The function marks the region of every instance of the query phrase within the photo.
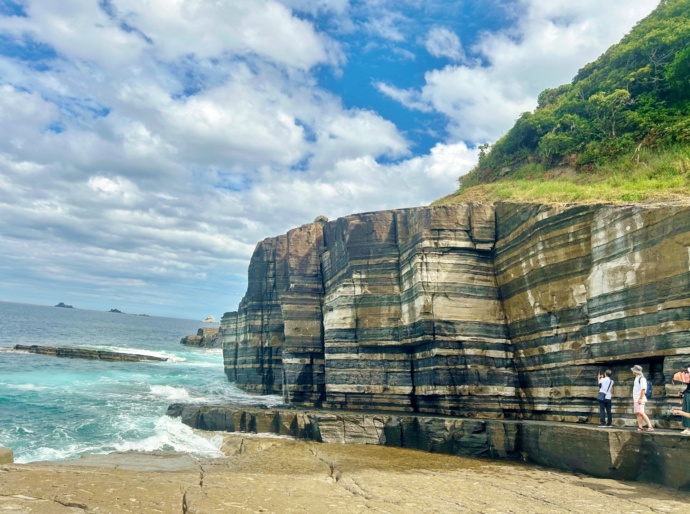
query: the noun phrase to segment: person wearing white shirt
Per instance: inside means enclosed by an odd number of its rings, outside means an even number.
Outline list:
[[[634,412],[637,418],[638,432],[643,431],[643,421],[646,423],[648,432],[654,431],[651,421],[645,412],[645,405],[647,401],[646,395],[647,385],[647,381],[644,377],[642,367],[638,365],[634,365],[631,369],[635,377],[633,387],[633,396]]]
[[[598,376],[599,391],[600,395],[598,396],[604,395],[604,399],[599,401],[599,407],[600,423],[599,427],[612,427],[612,389],[614,382],[611,378],[612,372],[611,370],[606,370],[604,374],[599,373]]]

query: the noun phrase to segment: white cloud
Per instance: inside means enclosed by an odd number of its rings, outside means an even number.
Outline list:
[[[423,100],[419,92],[411,89],[401,89],[386,83],[378,81],[374,83],[374,87],[382,93],[410,109],[418,110],[422,112],[432,112],[434,109],[431,104]]]
[[[0,126],[4,127],[3,136],[0,140],[0,148],[11,153],[20,152],[31,148],[35,135],[43,132],[54,122],[58,119],[59,112],[55,105],[45,101],[40,95],[34,92],[21,91],[11,85],[1,85],[0,90]]]
[[[392,158],[401,157],[409,153],[408,144],[391,122],[384,120],[378,115],[369,111],[352,110],[348,112],[336,111],[332,113],[323,113],[316,124],[317,131],[311,166],[314,170],[323,170],[342,160],[354,159],[367,156],[374,157],[384,156]]]
[[[59,54],[48,74],[5,57],[0,62],[15,85],[0,86],[0,129],[10,136],[0,141],[0,262],[0,288],[21,295],[32,289],[66,288],[65,276],[82,298],[89,298],[88,283],[105,296],[142,296],[147,302],[167,304],[174,296],[168,283],[201,295],[201,291],[245,280],[247,260],[257,240],[314,218],[314,211],[347,213],[347,201],[362,193],[358,206],[380,196],[380,189],[392,172],[379,172],[376,157],[400,158],[408,154],[408,143],[393,124],[371,110],[343,108],[339,98],[317,87],[306,69],[317,64],[336,64],[330,40],[274,2],[174,2],[169,10],[155,8],[155,3],[112,2],[117,20],[96,9],[77,10],[77,2],[45,3],[37,0],[27,5],[28,17],[9,29],[6,22],[0,29],[19,35],[26,34],[55,46]],[[342,176],[346,163],[371,162],[377,175]],[[239,287],[228,292],[228,299],[210,298],[205,301],[233,308],[243,291]],[[186,95],[180,66],[201,81]],[[119,29],[123,20],[149,37]],[[182,310],[185,303],[201,304],[201,298],[177,299]],[[311,192],[329,198],[331,202],[313,202]],[[84,40],[71,39],[83,29]]]
[[[25,8],[29,18],[0,18],[0,29],[17,35],[26,34],[55,48],[60,54],[96,63],[106,69],[113,69],[137,63],[144,53],[159,59],[170,61],[194,54],[198,58],[222,58],[225,54],[254,55],[271,62],[300,69],[307,69],[322,63],[337,65],[342,58],[342,53],[333,40],[315,31],[312,24],[295,16],[288,8],[273,0],[235,0],[231,2],[216,2],[209,0],[110,0],[110,15],[96,2],[84,2],[80,0],[31,0]],[[123,22],[130,30],[121,29]]]
[[[303,69],[307,69],[319,63],[336,63],[339,56],[336,46],[330,39],[316,32],[312,24],[293,15],[291,11],[281,4],[272,0],[235,0],[231,2],[223,2],[188,0],[151,0],[144,2],[137,0],[114,0],[113,4],[124,20],[141,31],[152,40],[159,55],[166,60],[172,60],[192,53],[200,58],[219,57],[226,53],[243,54],[250,52],[272,62]]]
[[[535,108],[538,93],[548,87],[554,87],[570,81],[581,65],[594,59],[606,48],[620,39],[638,19],[649,13],[658,4],[657,0],[614,0],[602,2],[596,0],[568,1],[521,0],[520,6],[524,12],[513,27],[501,32],[484,34],[480,41],[471,48],[472,54],[482,59],[461,65],[449,65],[439,70],[427,71],[424,85],[418,89],[400,89],[389,83],[379,87],[380,91],[410,108],[426,111],[431,110],[444,114],[448,119],[448,128],[451,140],[459,139],[478,142],[495,140],[511,126],[520,113]]]
[[[102,66],[112,68],[133,64],[137,61],[142,51],[146,50],[147,44],[139,35],[121,30],[116,21],[109,18],[96,2],[85,2],[78,0],[63,0],[56,2],[49,0],[33,0],[26,5],[27,18],[0,18],[0,29],[18,35],[27,34],[36,40],[50,44],[56,51],[74,58],[97,62]]]
[[[388,40],[398,42],[404,41],[405,37],[400,27],[406,18],[398,12],[389,10],[382,9],[376,13],[376,16],[372,16],[365,21],[363,25],[368,33],[375,36]]]
[[[460,61],[464,59],[464,52],[459,38],[454,32],[444,27],[434,27],[429,30],[425,43],[425,47],[430,54],[435,57],[444,57],[454,61]]]

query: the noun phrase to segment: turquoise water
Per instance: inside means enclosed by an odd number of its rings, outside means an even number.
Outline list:
[[[203,402],[228,401],[238,403],[255,403],[259,400],[268,405],[280,403],[280,398],[249,396],[228,382],[223,372],[222,355],[220,349],[198,349],[178,344],[183,335],[194,334],[202,326],[213,326],[199,321],[50,307],[0,302],[0,445],[13,449],[16,462],[71,459],[84,454],[132,450],[148,451],[155,450],[183,451],[205,456],[220,456],[220,438],[211,434],[196,433],[176,420],[164,416],[168,405],[174,402]],[[109,362],[62,358],[10,351],[15,344],[34,344],[50,346],[69,346],[149,354],[169,358],[167,362]]]

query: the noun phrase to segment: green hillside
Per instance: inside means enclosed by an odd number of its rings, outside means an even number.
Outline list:
[[[468,174],[460,178],[460,190],[443,201],[468,200],[473,194],[491,199],[574,201],[632,201],[687,197],[690,192],[690,0],[662,0],[654,12],[635,26],[631,32],[594,62],[583,67],[570,83],[541,92],[535,111],[523,113],[509,131],[493,145],[480,147],[480,158],[476,167]]]

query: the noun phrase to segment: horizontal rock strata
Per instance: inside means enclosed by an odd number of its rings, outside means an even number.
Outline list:
[[[60,347],[29,345],[15,345],[12,349],[26,352],[59,357],[88,359],[93,360],[122,361],[132,362],[147,361],[167,361],[167,358],[158,357],[149,355],[87,349],[68,347]]]
[[[689,207],[565,206],[463,204],[358,214],[331,221],[320,220],[259,243],[249,266],[249,286],[237,312],[225,313],[222,323],[225,371],[229,379],[248,392],[283,395],[287,403],[298,406],[440,414],[490,419],[512,418],[563,421],[597,421],[596,378],[598,372],[611,368],[615,382],[613,406],[615,424],[633,424],[630,366],[640,363],[654,386],[654,397],[648,408],[659,426],[677,426],[668,413],[679,387],[671,383],[672,374],[686,365],[690,352],[690,211]]]
[[[168,415],[181,418],[182,422],[192,427],[207,430],[237,432],[270,433],[329,443],[365,444],[407,448],[453,455],[486,458],[523,460],[554,468],[598,477],[651,482],[686,490],[690,488],[690,469],[686,464],[690,456],[690,439],[677,433],[641,433],[628,429],[599,429],[582,424],[566,424],[544,421],[483,420],[390,413],[343,412],[320,410],[266,409],[237,406],[174,404],[168,408]]]

